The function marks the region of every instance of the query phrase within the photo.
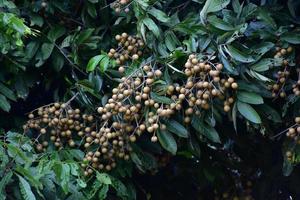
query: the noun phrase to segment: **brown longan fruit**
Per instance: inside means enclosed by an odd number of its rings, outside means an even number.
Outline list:
[[[235,82],[234,81],[231,85],[232,89],[237,89],[238,88],[238,84]]]
[[[231,108],[229,107],[231,106],[225,105],[224,107],[224,111],[227,112],[229,112]]]
[[[132,57],[133,60],[135,60],[139,59],[139,55],[138,54],[134,54]]]
[[[43,127],[40,131],[41,134],[45,134],[46,133],[46,129],[44,128]]]
[[[157,142],[158,138],[156,136],[152,136],[151,138],[151,142]]]

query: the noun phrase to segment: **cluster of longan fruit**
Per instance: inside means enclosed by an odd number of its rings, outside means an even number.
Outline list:
[[[280,58],[286,56],[286,55],[291,53],[293,50],[294,49],[290,46],[287,48],[276,47],[276,51],[274,57],[275,58]]]
[[[130,2],[130,0],[118,0],[114,1],[111,5],[112,5],[112,7],[116,13],[120,13],[123,8],[126,13],[129,12],[129,8],[128,5]]]
[[[179,99],[183,100],[187,99],[188,104],[188,108],[184,111],[187,116],[193,114],[195,107],[196,109],[195,111],[197,115],[197,107],[207,110],[212,106],[212,102],[216,97],[224,101],[224,111],[227,112],[231,110],[231,106],[234,102],[234,97],[235,91],[238,87],[238,85],[232,77],[221,77],[221,72],[223,68],[223,65],[219,63],[215,64],[208,61],[203,61],[198,59],[193,53],[189,58],[185,64],[185,73],[187,77],[187,81],[185,85],[181,88],[177,87],[176,91],[180,92]],[[185,121],[187,122],[191,120],[188,116]]]
[[[286,136],[289,138],[294,139],[300,142],[300,141],[298,137],[298,136],[300,133],[300,117],[296,117],[295,120],[295,124],[290,127],[286,133]]]
[[[269,87],[272,91],[272,97],[275,98],[279,96],[279,97],[284,98],[286,97],[286,93],[284,89],[284,87],[288,78],[290,74],[290,73],[288,70],[288,62],[285,58],[282,62],[282,65],[283,69],[278,71],[276,74],[277,79],[276,83],[272,85]],[[276,50],[274,57],[275,58],[284,58],[293,51],[293,49],[292,47],[284,48],[277,47]]]
[[[80,109],[72,109],[68,104],[58,103],[54,103],[49,105],[39,108],[35,110],[28,115],[29,121],[23,126],[24,130],[31,129],[36,136],[35,139],[36,147],[38,151],[45,151],[48,145],[48,140],[52,141],[55,147],[61,148],[65,145],[69,145],[71,147],[75,147],[74,135],[82,130],[86,123],[93,121],[93,116],[89,115],[82,115]]]
[[[108,56],[115,59],[118,66],[123,65],[126,61],[130,60],[133,61],[139,59],[139,58],[143,53],[143,48],[145,44],[144,43],[142,39],[137,36],[131,36],[126,33],[122,33],[121,35],[116,35],[115,38],[118,43],[118,48],[116,49],[110,49]],[[125,66],[121,66],[119,70],[122,74],[125,70]]]
[[[300,96],[300,80],[299,80],[294,84],[293,84],[292,88],[293,86],[293,92],[296,96]]]
[[[156,84],[163,82],[163,73],[159,65],[155,65],[147,64],[134,70],[131,74],[126,77],[122,77],[116,87],[112,89],[112,94],[105,104],[97,108],[98,116],[84,114],[78,109],[72,109],[69,103],[55,103],[38,109],[38,116],[36,119],[34,112],[29,114],[29,120],[25,127],[35,129],[40,133],[36,140],[40,141],[40,135],[45,135],[44,139],[47,141],[53,141],[54,145],[61,148],[66,144],[72,147],[78,145],[78,148],[83,148],[87,152],[82,164],[85,169],[85,175],[90,175],[96,169],[103,170],[110,170],[116,166],[117,159],[121,159],[128,160],[130,151],[132,150],[130,144],[136,141],[138,137],[144,133],[151,134],[151,142],[157,142],[157,131],[166,129],[167,127],[163,122],[176,113],[184,112],[184,122],[189,123],[193,114],[200,114],[201,109],[209,109],[211,105],[212,100],[217,97],[224,101],[224,109],[227,113],[230,109],[230,106],[234,101],[233,95],[238,86],[233,77],[221,77],[222,64],[214,64],[207,61],[198,60],[195,55],[190,55],[188,60],[185,65],[186,82],[179,79],[180,83],[166,84]],[[125,39],[129,37],[122,34]],[[46,133],[50,133],[50,139]],[[135,41],[139,43],[142,41]]]
[[[90,149],[96,149],[92,156],[93,159],[90,158],[91,151],[87,154],[82,167],[86,168],[85,174],[89,174],[91,167],[99,169],[110,170],[116,166],[115,158],[118,158],[128,160],[129,158],[128,152],[132,149],[128,145],[128,139],[127,135],[123,135],[123,130],[120,131],[118,125],[114,124],[110,127],[106,126],[98,127],[98,120],[92,115],[82,113],[80,109],[72,109],[69,103],[54,103],[35,110],[28,115],[29,119],[23,128],[27,131],[31,129],[34,136],[34,142],[38,151],[45,151],[50,141],[52,142],[54,147],[61,149],[66,146],[82,148],[87,151]]]
[[[278,96],[282,98],[286,97],[286,93],[284,89],[285,84],[287,79],[290,74],[290,72],[286,70],[286,68],[285,67],[284,71],[278,71],[277,73],[278,79],[277,77],[277,82],[273,85],[271,86],[272,92],[272,97],[274,98]]]
[[[172,113],[169,109],[170,105],[164,105],[152,99],[151,94],[153,90],[153,83],[157,80],[161,78],[162,74],[161,70],[157,69],[146,64],[141,70],[140,68],[127,77],[123,77],[117,87],[113,88],[111,97],[105,105],[97,109],[98,113],[101,114],[102,120],[108,124],[113,124],[113,127],[120,129],[128,134],[130,142],[136,142],[136,136],[139,136],[146,131],[153,134],[151,141],[156,142],[157,140],[155,133],[159,128],[164,129],[167,127],[159,121],[160,116],[166,117]]]
[[[299,139],[300,131],[300,117],[296,117],[295,120],[295,124],[293,125],[289,128],[288,129],[286,133],[286,136],[291,139],[295,141],[297,143],[295,144],[300,144],[300,137]],[[286,150],[286,157],[288,161],[292,161],[293,155],[292,151],[288,150],[287,152]]]

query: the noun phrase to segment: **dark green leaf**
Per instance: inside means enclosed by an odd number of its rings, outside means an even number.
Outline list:
[[[245,103],[254,104],[262,104],[264,103],[263,99],[260,95],[256,93],[250,92],[239,91],[237,94],[237,98],[241,101]]]
[[[249,63],[255,61],[253,57],[251,55],[247,55],[247,54],[234,47],[231,45],[227,45],[228,51],[228,52],[232,58],[238,61],[245,63]]]
[[[36,200],[35,195],[34,195],[28,182],[22,177],[18,175],[17,175],[19,179],[19,183],[20,191],[22,195],[22,197],[26,200]]]
[[[5,96],[4,96],[0,94],[0,108],[5,111],[8,112],[9,112],[9,111],[11,107]]]
[[[300,44],[300,32],[288,32],[284,33],[282,36],[281,34],[281,39],[292,44]]]
[[[269,58],[264,58],[266,59],[262,59],[258,62],[254,64],[250,65],[250,68],[255,71],[260,72],[266,71],[270,69],[269,68],[273,66],[274,62],[273,63],[273,59]]]
[[[170,152],[174,155],[176,154],[177,150],[177,144],[174,138],[171,133],[170,133],[167,131],[163,130],[159,130],[158,132],[157,130],[157,134],[159,141],[163,148]]]
[[[97,172],[96,175],[97,180],[101,181],[99,182],[107,185],[113,184],[112,183],[112,182],[109,175],[105,173],[101,173]]]
[[[55,42],[57,39],[65,34],[66,30],[64,27],[60,26],[55,26],[53,27],[52,27],[50,31],[49,31],[47,36],[48,38],[51,42]]]
[[[203,24],[206,20],[206,17],[208,13],[212,12],[216,12],[226,7],[230,2],[230,0],[206,0],[205,4],[200,13],[200,18]]]
[[[213,142],[217,143],[221,143],[219,136],[219,135],[216,130],[212,127],[208,125],[203,122],[201,122],[198,116],[193,116],[192,123],[193,128],[195,128],[198,132],[206,137]]]
[[[103,185],[100,189],[98,193],[98,199],[101,200],[105,200],[106,199],[109,188],[109,186],[107,185]]]
[[[6,97],[11,100],[16,101],[16,97],[13,91],[0,82],[0,93],[4,95]]]
[[[222,30],[227,31],[231,31],[235,29],[232,25],[215,16],[214,15],[209,17],[208,18],[208,22],[215,27]]]
[[[170,104],[174,102],[173,100],[169,98],[164,96],[160,96],[157,94],[153,92],[151,92],[150,95],[153,100],[158,103]]]
[[[45,43],[41,46],[41,50],[40,48],[42,55],[42,59],[45,60],[49,58],[53,50],[54,46],[54,44],[50,43]]]
[[[261,119],[257,112],[252,108],[249,104],[241,102],[242,101],[238,101],[237,104],[237,108],[238,110],[245,118],[254,123],[259,123],[257,124],[261,123]]]
[[[143,20],[143,24],[152,32],[153,32],[153,33],[158,39],[160,36],[160,32],[158,27],[155,23],[151,18],[144,18]]]
[[[178,122],[174,120],[170,119],[172,120],[169,120],[165,121],[165,125],[166,124],[168,130],[173,133],[180,137],[187,138],[188,136],[188,132],[185,127]]]
[[[156,18],[158,20],[162,22],[168,22],[169,18],[164,12],[153,7],[147,12]]]

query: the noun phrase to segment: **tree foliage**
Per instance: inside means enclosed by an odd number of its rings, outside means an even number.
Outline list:
[[[194,199],[196,195],[204,199],[220,198],[225,199],[247,198],[260,199],[280,199],[292,196],[296,199],[300,196],[297,177],[299,173],[300,95],[299,46],[300,42],[299,12],[299,3],[295,1],[190,0],[186,1],[169,0],[63,1],[15,1],[1,0],[0,5],[0,105],[0,199],[152,199],[181,198]]]

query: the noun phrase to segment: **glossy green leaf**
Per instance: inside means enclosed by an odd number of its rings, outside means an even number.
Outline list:
[[[13,91],[9,88],[5,86],[5,85],[0,82],[0,94],[2,94],[7,98],[11,100],[16,101],[16,96]]]
[[[206,137],[213,142],[217,143],[221,143],[219,135],[215,129],[209,125],[208,125],[201,121],[200,120],[198,116],[193,116],[192,120],[192,124],[193,128],[197,130],[198,132]]]
[[[188,136],[188,132],[184,126],[180,123],[176,121],[171,119],[172,120],[169,120],[165,121],[165,125],[167,126],[167,130],[168,130],[173,133],[180,137],[187,138]]]
[[[36,198],[33,192],[32,191],[30,186],[28,182],[22,177],[18,175],[17,175],[19,179],[19,183],[20,191],[22,195],[22,197],[26,200],[36,200]]]
[[[112,184],[112,182],[109,175],[105,173],[101,173],[97,172],[96,175],[97,180],[98,180],[102,183],[108,185]]]
[[[160,32],[158,27],[155,23],[151,18],[144,18],[143,21],[142,21],[145,26],[158,38],[160,37]]]
[[[234,47],[231,45],[227,45],[229,55],[234,59],[243,63],[249,63],[255,61],[255,60],[251,55],[247,55],[247,54]]]
[[[240,101],[238,101],[237,104],[237,108],[238,110],[245,118],[254,123],[258,123],[257,124],[261,123],[261,119],[257,112],[253,109],[253,107],[246,103],[244,103]]]
[[[292,44],[300,44],[300,32],[287,32],[283,34],[283,36],[282,34],[280,38],[283,40]]]
[[[7,100],[6,97],[0,94],[0,108],[5,111],[8,112],[9,112],[10,108],[11,108],[10,104]]]
[[[172,134],[167,131],[163,130],[159,130],[158,132],[157,130],[157,134],[159,141],[163,148],[170,152],[174,155],[176,154],[177,150],[177,144]]]
[[[150,95],[151,97],[154,101],[159,103],[170,104],[174,102],[173,100],[169,98],[164,96],[160,96],[157,94],[153,92],[151,92]]]
[[[200,18],[203,24],[206,21],[206,17],[208,13],[212,12],[216,12],[226,7],[230,2],[230,0],[206,0],[205,4],[202,9],[200,13]]]
[[[108,68],[110,60],[108,56],[105,56],[101,59],[100,64],[100,70],[103,74]]]
[[[87,72],[94,71],[96,67],[105,56],[106,55],[99,55],[92,57],[89,61],[87,65],[86,70]]]
[[[54,44],[50,43],[44,43],[43,45],[42,43],[41,50],[40,48],[42,55],[42,59],[45,60],[49,58],[54,48]]]
[[[59,38],[61,37],[65,34],[66,30],[64,27],[60,26],[56,26],[52,27],[50,31],[49,31],[47,35],[48,39],[52,42],[54,42]]]
[[[237,98],[241,101],[245,103],[254,104],[262,104],[264,103],[263,99],[259,94],[251,92],[238,91],[237,96]]]
[[[255,71],[259,72],[263,72],[269,70],[271,66],[272,67],[274,64],[273,59],[269,58],[264,58],[266,59],[262,59],[258,62],[254,64],[250,65],[250,68]]]
[[[148,11],[149,13],[150,14],[158,20],[162,22],[168,22],[170,18],[162,11],[153,7]]]
[[[230,24],[217,17],[213,15],[213,16],[208,17],[208,19],[207,19],[210,24],[219,29],[226,31],[231,31],[235,29],[235,27],[234,27]]]

